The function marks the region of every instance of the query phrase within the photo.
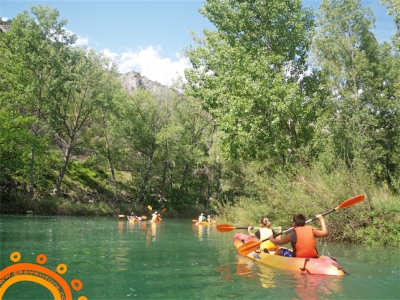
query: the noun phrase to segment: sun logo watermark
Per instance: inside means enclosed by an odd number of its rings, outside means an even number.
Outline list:
[[[16,264],[11,265],[0,271],[0,299],[2,299],[7,288],[16,283],[24,281],[35,282],[47,288],[53,295],[55,300],[67,300],[72,299],[72,294],[71,289],[66,281],[61,275],[67,272],[67,267],[64,263],[58,265],[55,272],[43,266],[47,262],[47,257],[43,254],[39,254],[36,259],[37,264],[19,262],[21,258],[21,254],[18,252],[13,252],[10,256],[10,260]],[[71,282],[71,286],[73,290],[78,291],[82,289],[82,282],[78,279],[73,279]],[[86,296],[81,296],[76,300],[87,300]]]

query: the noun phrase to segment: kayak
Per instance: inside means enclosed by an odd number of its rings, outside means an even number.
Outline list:
[[[137,222],[142,221],[142,220],[131,218],[127,220],[130,222]]]
[[[197,222],[193,225],[198,225],[207,226],[211,224],[211,222],[203,221],[201,222]]]
[[[253,251],[246,256],[255,261],[271,266],[300,273],[315,275],[329,275],[340,276],[345,274],[344,270],[340,266],[336,260],[327,256],[321,256],[318,258],[307,258],[287,257],[278,255],[274,255],[272,251],[268,253]],[[258,241],[257,237],[253,237],[240,233],[236,233],[233,238],[234,245],[238,248],[245,243],[249,241]]]

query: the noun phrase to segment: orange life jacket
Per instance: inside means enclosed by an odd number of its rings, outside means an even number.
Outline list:
[[[292,237],[293,257],[310,258],[318,257],[318,253],[316,247],[316,241],[314,235],[313,230],[311,226],[301,226],[295,228]]]

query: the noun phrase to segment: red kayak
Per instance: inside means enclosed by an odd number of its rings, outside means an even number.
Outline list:
[[[333,275],[337,276],[344,275],[345,273],[336,260],[326,256],[321,256],[318,258],[307,258],[287,257],[273,254],[273,252],[267,253],[262,252],[260,253],[253,251],[246,256],[255,261],[271,266],[292,271],[314,275]],[[238,248],[248,241],[258,241],[257,237],[251,237],[240,233],[236,233],[233,238],[234,245]]]

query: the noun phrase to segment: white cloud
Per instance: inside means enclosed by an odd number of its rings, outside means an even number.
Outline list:
[[[77,35],[73,32],[65,28],[64,28],[68,34],[72,35],[76,35],[77,39],[75,43],[73,44],[76,46],[87,46],[89,43],[89,38],[85,37],[80,37],[82,36]]]
[[[86,37],[77,36],[77,39],[74,45],[79,46],[84,46],[89,44],[89,39]]]
[[[105,49],[101,51],[99,51],[105,55],[103,56],[105,56],[113,60],[115,60],[115,58],[119,55],[117,54],[112,52],[108,49],[107,48]]]
[[[151,46],[149,46],[144,49],[140,48],[138,52],[129,51],[122,54],[121,59],[117,61],[121,73],[126,73],[130,71],[136,71],[151,80],[156,81],[164,85],[170,86],[174,80],[184,76],[184,70],[190,66],[189,60],[185,58],[181,58],[177,55],[179,61],[172,61],[168,58],[162,58],[159,56],[160,46],[155,49]]]
[[[169,86],[176,80],[184,77],[184,70],[190,66],[190,61],[186,58],[181,58],[178,52],[176,55],[177,61],[173,61],[169,58],[161,58],[159,54],[162,48],[158,45],[155,50],[151,45],[146,48],[141,48],[136,52],[129,50],[120,55],[111,51],[107,48],[100,51],[107,57],[115,61],[118,64],[120,73],[126,73],[131,71],[135,71],[148,78],[153,81]],[[89,42],[89,38],[76,35],[78,38],[74,45],[79,46],[83,45],[88,46]],[[71,34],[75,34],[71,31],[67,30]]]

